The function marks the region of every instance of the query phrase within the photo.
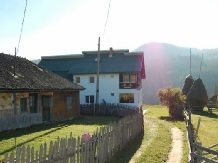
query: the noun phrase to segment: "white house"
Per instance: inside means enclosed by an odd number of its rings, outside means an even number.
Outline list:
[[[99,103],[103,102],[110,103],[119,103],[127,105],[136,106],[140,106],[142,103],[142,80],[146,77],[145,73],[144,56],[143,52],[130,52],[126,49],[113,50],[111,47],[110,50],[106,50],[100,51],[99,68],[99,89],[97,89],[97,79],[98,51],[84,51],[79,55],[70,55],[48,56],[42,56],[39,65],[52,71],[86,88],[85,90],[80,92],[80,103],[84,104],[87,103],[96,103],[97,97],[97,92],[99,92]]]

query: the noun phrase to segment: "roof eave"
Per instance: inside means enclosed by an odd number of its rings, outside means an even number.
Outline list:
[[[113,53],[124,53],[129,52],[129,49],[113,49]],[[82,54],[96,54],[99,52],[97,51],[82,51]],[[101,49],[100,54],[109,54],[110,50],[102,50]]]

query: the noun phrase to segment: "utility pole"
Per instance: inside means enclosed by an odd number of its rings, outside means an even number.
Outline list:
[[[13,95],[14,109],[14,115],[17,115],[16,100],[16,92],[14,92]],[[14,79],[16,75],[16,48],[15,46],[15,51],[14,64]]]
[[[16,48],[15,46],[15,51],[14,64],[14,76],[16,76]]]
[[[96,104],[99,104],[99,69],[100,55],[100,36],[98,39],[98,49],[97,64],[97,75],[96,90]]]
[[[190,49],[190,76],[191,74],[191,47]]]
[[[203,52],[202,54],[201,64],[200,67],[199,77],[200,79],[201,70],[203,58]]]

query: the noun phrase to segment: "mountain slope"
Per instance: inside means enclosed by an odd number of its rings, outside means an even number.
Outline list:
[[[169,85],[182,88],[185,78],[190,72],[190,48],[180,47],[169,44],[163,43],[158,43],[154,42],[152,43],[144,44],[136,49],[135,51],[143,51],[144,53],[146,73],[146,79],[143,83],[143,97],[144,103],[151,104],[155,104],[159,103],[157,93],[158,89],[162,89]],[[201,50],[194,48],[191,51],[191,73],[195,80],[200,76],[204,83],[208,92],[209,96],[212,96],[212,89],[215,83],[218,83],[218,49],[205,49]],[[203,52],[203,60],[201,70],[200,69],[201,62],[202,56]]]

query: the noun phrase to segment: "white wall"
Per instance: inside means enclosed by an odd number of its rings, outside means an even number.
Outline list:
[[[103,99],[107,102],[105,103],[119,103],[119,93],[134,93],[134,103],[122,103],[126,105],[136,106],[140,106],[142,103],[142,90],[132,89],[119,89],[119,74],[100,74],[99,77],[99,103],[101,103]],[[95,74],[90,74],[86,75],[74,75],[74,82],[76,81],[76,77],[80,77],[80,83],[77,83],[80,85],[86,88],[84,91],[80,91],[80,103],[83,104],[85,103],[85,96],[90,95],[94,95],[95,99],[95,103],[96,101],[96,87],[97,75]],[[90,83],[88,79],[92,76],[94,76],[94,83]],[[111,93],[114,93],[114,96],[111,95]]]

